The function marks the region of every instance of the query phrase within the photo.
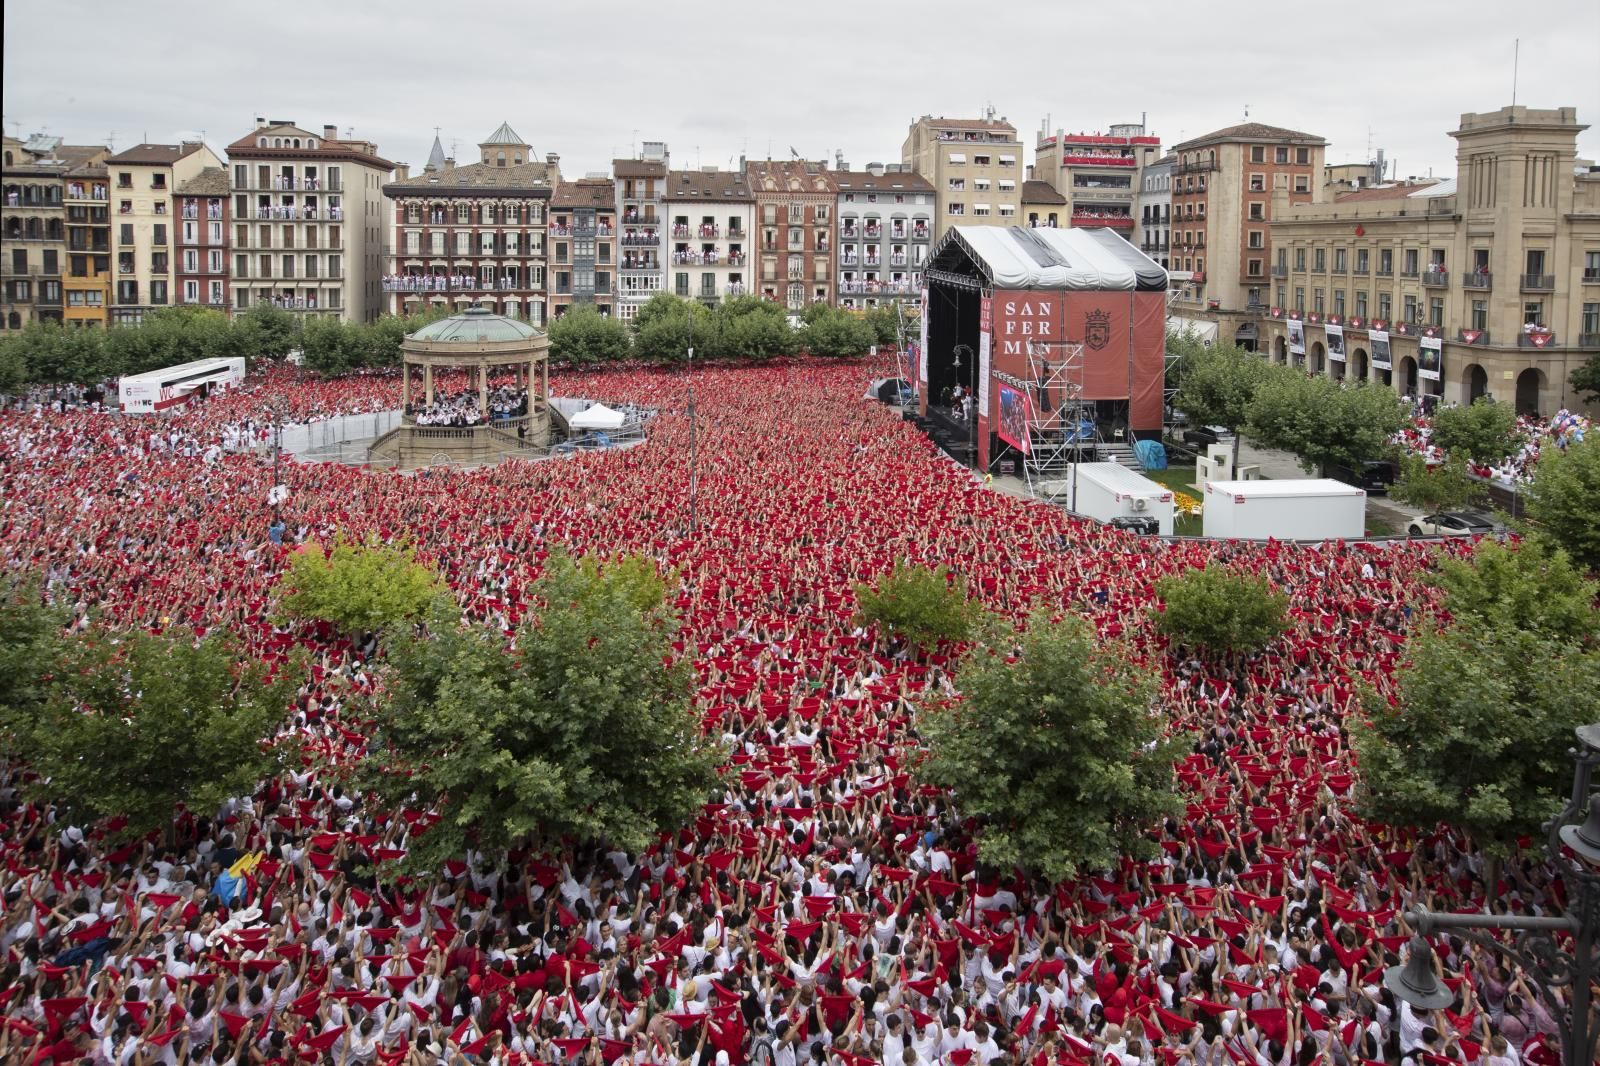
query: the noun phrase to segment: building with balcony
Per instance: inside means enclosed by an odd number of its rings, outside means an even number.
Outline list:
[[[1268,301],[1272,253],[1270,231],[1276,192],[1282,192],[1284,206],[1309,204],[1324,198],[1324,138],[1253,121],[1208,133],[1175,146],[1171,195],[1171,252],[1169,260],[1180,326],[1254,348],[1257,342],[1257,322]]]
[[[546,229],[551,198],[559,178],[559,158],[553,154],[542,159],[504,122],[480,147],[480,161],[460,166],[445,154],[437,136],[428,161],[418,176],[411,176],[407,166],[398,167],[394,181],[382,186],[395,234],[389,266],[381,282],[389,310],[397,314],[410,314],[429,307],[467,308],[476,305],[503,316],[520,319],[538,326],[547,321]]]
[[[1069,224],[1067,208],[1068,201],[1048,183],[1030,178],[1023,182],[1022,208],[1025,225],[1029,228],[1066,228]]]
[[[670,155],[664,142],[645,141],[636,158],[613,160],[613,174],[617,196],[618,248],[618,276],[615,312],[620,319],[633,319],[640,307],[665,286],[664,262],[668,253],[662,197],[670,164]]]
[[[835,240],[838,249],[837,300],[845,308],[871,308],[901,300],[920,299],[922,272],[931,243],[936,207],[935,186],[903,164],[871,164],[864,171],[836,170],[833,175],[838,191]]]
[[[618,251],[616,190],[612,179],[603,175],[591,175],[576,181],[559,183],[551,202],[549,277],[551,318],[559,317],[573,304],[590,303],[605,315],[612,315],[616,299]]]
[[[727,297],[750,294],[754,267],[751,255],[756,229],[756,201],[743,166],[735,172],[711,167],[667,173],[661,207],[667,223],[665,269],[671,293],[713,304]]]
[[[223,167],[209,167],[177,187],[176,303],[203,306],[225,312],[231,307],[228,246],[230,190],[228,173]]]
[[[983,119],[949,119],[924,115],[912,124],[902,147],[902,163],[934,185],[936,200],[934,243],[953,225],[1019,225],[1021,220],[1023,169],[1023,147],[1015,128],[1003,118],[995,119],[992,108]]]
[[[112,210],[112,244],[115,267],[111,325],[138,324],[149,310],[176,304],[175,231],[177,227],[175,190],[208,167],[222,167],[224,162],[201,141],[178,144],[142,144],[107,158]]]
[[[1144,166],[1141,173],[1138,204],[1139,226],[1135,236],[1130,235],[1144,253],[1165,268],[1170,267],[1171,192],[1175,155],[1169,154]]]
[[[1455,131],[1457,177],[1442,182],[1369,186],[1322,203],[1292,205],[1280,188],[1271,220],[1273,306],[1264,318],[1263,346],[1272,358],[1337,378],[1374,380],[1407,394],[1465,404],[1484,394],[1514,404],[1519,412],[1546,414],[1582,405],[1568,381],[1571,372],[1600,351],[1600,170],[1577,158],[1577,137],[1584,129],[1572,107],[1543,110],[1518,106],[1462,115]],[[1301,321],[1305,352],[1290,352],[1287,321]]]
[[[105,147],[63,145],[60,138],[37,133],[25,141],[9,137],[4,138],[3,190],[4,207],[0,214],[0,265],[3,269],[3,298],[0,302],[0,328],[15,330],[37,321],[62,322],[64,315],[63,269],[66,247],[66,183],[68,174],[106,157]]]
[[[388,223],[384,189],[396,165],[377,155],[377,144],[350,136],[340,139],[336,126],[324,124],[320,134],[299,127],[292,121],[256,118],[256,128],[229,145],[231,252],[230,296],[236,313],[263,302],[302,314],[335,317],[345,321],[372,321],[385,307],[384,274],[387,261]]]
[[[1143,124],[1116,124],[1106,133],[1067,133],[1059,129],[1052,133],[1043,125],[1036,140],[1032,177],[1049,185],[1067,201],[1066,224],[1080,228],[1111,228],[1134,243],[1139,243],[1136,231],[1143,169],[1161,155],[1159,137],[1148,135]]]
[[[839,191],[826,163],[803,160],[750,162],[746,167],[747,183],[755,200],[757,233],[754,254],[759,257],[760,271],[753,282],[761,296],[781,302],[789,311],[798,311],[812,303],[830,303],[833,299],[834,266],[833,221]]]
[[[113,292],[109,175],[105,160],[111,153],[106,146],[94,146],[86,160],[67,170],[64,183],[64,207],[66,223],[65,274],[62,280],[65,324],[79,328],[103,328],[108,324]]]

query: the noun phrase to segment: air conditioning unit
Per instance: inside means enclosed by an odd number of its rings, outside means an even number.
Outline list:
[[[1141,497],[1133,500],[1132,506],[1134,511],[1142,512],[1148,509],[1149,504],[1146,498]]]

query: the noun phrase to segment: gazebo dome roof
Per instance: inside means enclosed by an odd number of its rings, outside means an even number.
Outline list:
[[[495,314],[485,308],[471,307],[458,314],[430,323],[411,335],[411,340],[430,344],[447,343],[461,343],[502,342],[533,339],[545,336],[542,331],[520,320]]]

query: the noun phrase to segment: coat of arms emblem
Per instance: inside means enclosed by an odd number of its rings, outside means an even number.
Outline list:
[[[1099,310],[1087,312],[1085,319],[1085,342],[1090,349],[1098,351],[1104,348],[1110,342],[1110,313]]]

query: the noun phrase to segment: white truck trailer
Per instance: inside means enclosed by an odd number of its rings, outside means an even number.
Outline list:
[[[1055,488],[1054,497],[1058,503],[1065,503],[1077,513],[1108,523],[1119,518],[1156,519],[1161,536],[1172,536],[1174,520],[1174,497],[1171,490],[1114,461],[1073,464],[1064,483]]]
[[[1330,479],[1295,479],[1287,480],[1207,481],[1203,501],[1203,533],[1206,538],[1234,539],[1320,540],[1361,538],[1365,532],[1366,493],[1361,489]]]

